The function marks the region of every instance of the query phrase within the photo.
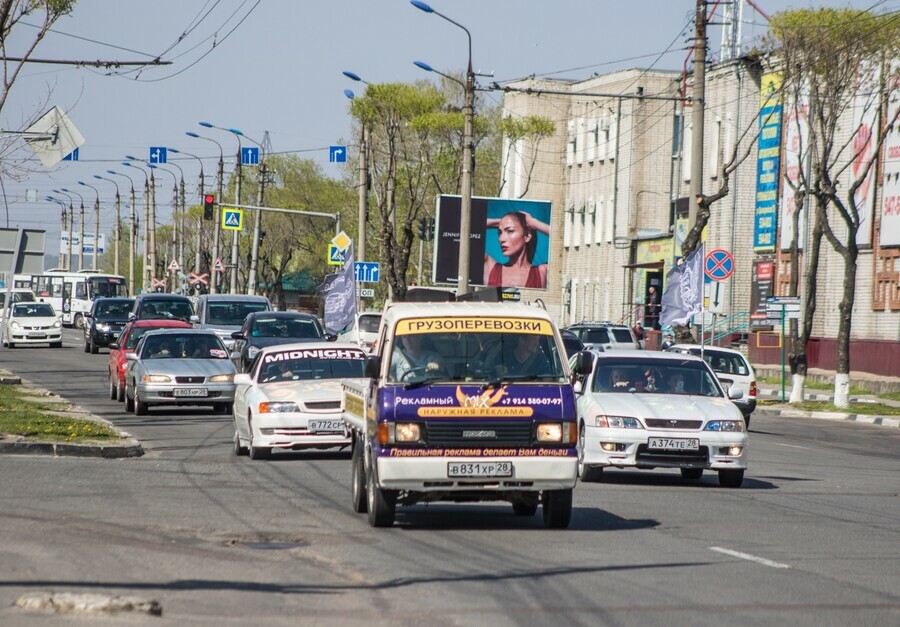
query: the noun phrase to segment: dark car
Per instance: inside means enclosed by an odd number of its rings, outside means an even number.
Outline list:
[[[579,339],[578,335],[571,331],[563,329],[560,332],[567,358],[570,358],[577,353],[585,349],[584,343]]]
[[[319,321],[314,315],[295,312],[253,312],[246,317],[240,331],[236,331],[231,335],[235,342],[232,356],[240,372],[248,371],[251,363],[263,347],[305,341],[315,341],[332,340],[336,336],[326,335]],[[234,357],[239,353],[239,360]]]
[[[127,322],[134,303],[134,299],[128,298],[98,298],[94,302],[90,311],[85,317],[85,322],[83,326],[84,336],[84,352],[97,354],[100,347],[107,347],[116,340]]]
[[[181,320],[194,323],[197,319],[194,313],[193,303],[188,297],[174,294],[145,293],[139,295],[135,298],[129,319],[144,320],[142,319]]]

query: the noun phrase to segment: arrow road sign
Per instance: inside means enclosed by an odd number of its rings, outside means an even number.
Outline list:
[[[167,164],[167,147],[150,147],[150,154],[149,163],[156,164]]]
[[[731,253],[724,249],[714,249],[707,254],[705,258],[705,275],[714,281],[724,281],[731,277],[734,271],[734,259]]]
[[[74,150],[62,159],[63,160],[74,161],[78,161],[79,159],[79,148],[75,148]]]
[[[243,229],[243,211],[239,209],[223,209],[222,214],[222,218],[221,229],[228,230],[239,231]]]
[[[241,161],[242,165],[259,165],[259,147],[242,147],[241,154]]]
[[[342,163],[346,162],[346,146],[336,145],[338,146],[330,146],[329,151],[329,162],[336,163]]]
[[[225,267],[221,259],[222,258],[217,258],[214,263],[212,267],[212,270],[217,272],[224,273],[225,271]]]
[[[380,278],[380,264],[377,262],[355,262],[354,267],[357,282],[379,282]]]

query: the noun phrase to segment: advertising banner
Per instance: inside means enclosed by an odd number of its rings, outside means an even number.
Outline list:
[[[470,285],[546,289],[547,285],[551,213],[551,203],[546,201],[514,200],[496,198],[474,197],[472,201],[470,244]],[[458,280],[459,236],[461,197],[441,195],[437,199],[437,233],[435,239],[434,283],[454,284]]]
[[[782,109],[778,92],[781,85],[781,75],[777,73],[763,74],[761,81],[761,107],[759,117],[760,132],[758,140],[758,152],[754,233],[754,251],[774,252],[775,248],[775,238],[777,230],[777,220],[780,136],[782,123],[781,115]]]
[[[853,128],[855,132],[851,146],[853,159],[851,166],[851,181],[858,180],[875,157],[875,143],[872,136],[878,132],[878,125],[880,65],[866,64],[859,67],[857,81],[857,90],[854,101],[853,116]],[[875,177],[875,166],[868,170],[863,182],[854,193],[854,199],[859,216],[860,224],[856,239],[858,246],[871,244],[876,189],[873,184]]]
[[[775,265],[774,261],[761,259],[753,261],[751,280],[750,327],[767,325],[766,301],[774,295],[774,287]]]
[[[882,193],[880,235],[880,246],[900,246],[900,122],[895,122],[892,131],[888,132],[884,144],[884,158],[882,172]],[[889,99],[887,121],[894,120],[900,105],[900,98]],[[891,73],[891,84],[890,89],[896,93],[900,91],[900,68],[895,66]]]
[[[808,123],[809,102],[807,94],[803,93],[800,97],[789,101],[784,112],[785,116],[783,153],[785,165],[785,176],[790,182],[785,181],[782,186],[780,244],[782,251],[790,248],[793,236],[793,214],[797,210],[794,186],[799,187],[801,170],[805,166],[809,152],[808,135],[809,130]],[[798,247],[803,248],[805,233],[806,211],[800,208]]]

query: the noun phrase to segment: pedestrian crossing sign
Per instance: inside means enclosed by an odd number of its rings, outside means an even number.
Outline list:
[[[221,228],[225,230],[239,231],[243,229],[243,211],[240,209],[230,209],[222,209]]]
[[[328,249],[328,258],[327,265],[344,265],[346,249],[342,250],[332,242]]]

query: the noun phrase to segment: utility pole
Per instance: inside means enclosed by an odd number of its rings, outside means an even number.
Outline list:
[[[121,227],[120,211],[121,209],[120,196],[118,186],[116,186],[116,199],[115,203],[116,211],[116,219],[114,235],[114,274],[119,275]]]
[[[254,228],[248,286],[247,291],[248,295],[255,295],[256,291],[261,227],[261,220],[262,212],[257,210],[254,215]],[[257,205],[264,206],[264,190],[266,173],[265,153],[260,158],[260,165],[258,171],[258,182]]]
[[[135,205],[136,201],[134,186],[132,182],[130,196],[130,213],[131,223],[129,243],[129,293],[132,297],[136,295],[135,290],[135,281],[134,264],[136,253],[136,239],[138,232],[136,217],[136,209]]]
[[[185,224],[186,207],[185,184],[183,176],[180,177],[180,209],[179,216],[178,255],[179,263],[183,265],[183,271],[187,266],[184,254]]]
[[[150,259],[149,250],[149,242],[150,206],[150,191],[149,178],[145,178],[145,186],[144,203],[145,207],[144,218],[144,224],[142,232],[142,248],[143,252],[142,271],[144,277],[143,282],[143,292],[149,292],[151,287],[151,279],[149,259]]]
[[[221,213],[220,204],[223,200],[224,161],[220,152],[220,158],[217,171],[218,181],[218,192],[214,214],[214,223],[213,230],[214,236],[213,251],[210,272],[210,294],[217,294],[218,280],[222,275],[212,267],[219,258],[220,250],[220,229]]]
[[[239,251],[239,231],[235,230],[232,234],[232,247],[231,264],[230,287],[230,294],[237,294],[238,263]],[[242,176],[240,141],[239,143],[239,149],[237,154],[236,167],[237,180],[235,194],[235,204],[239,205],[241,202]]]
[[[696,223],[698,211],[698,199],[702,194],[703,179],[704,143],[705,74],[706,50],[706,0],[696,0],[695,20],[694,69],[692,103],[692,130],[689,214],[689,229]]]
[[[201,236],[203,221],[203,216],[198,214],[197,229],[195,237],[195,269],[198,274],[200,273],[201,263]],[[203,203],[205,194],[204,187],[204,176],[202,162],[203,161],[198,159],[200,162],[200,170],[198,190],[198,198],[200,199],[200,203]],[[210,272],[209,280],[211,285],[213,271]]]
[[[151,169],[150,178],[150,193],[151,197],[149,222],[148,226],[150,253],[150,271],[149,289],[153,290],[152,279],[155,278],[155,273],[157,269],[157,252],[156,229],[155,225],[156,217],[155,177]]]
[[[67,259],[66,269],[69,273],[73,271],[73,250],[74,210],[70,197],[69,206],[69,216],[68,223],[69,231]]]
[[[61,220],[61,233],[66,232],[66,223],[67,219],[65,207],[66,206],[62,205]],[[64,262],[65,256],[61,249],[59,253],[57,266],[61,268],[65,268]],[[69,235],[69,239],[71,239],[71,232]]]
[[[366,261],[366,227],[368,211],[368,175],[367,152],[367,130],[364,122],[361,122],[361,135],[359,161],[358,184],[359,210],[358,223],[359,221],[358,233],[357,252],[359,261]]]
[[[80,220],[79,243],[79,263],[78,267],[79,271],[84,269],[84,242],[85,220],[85,212],[83,198],[80,204]]]

